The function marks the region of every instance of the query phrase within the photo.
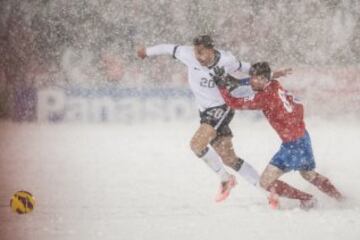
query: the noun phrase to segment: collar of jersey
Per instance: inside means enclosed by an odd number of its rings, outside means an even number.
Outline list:
[[[220,59],[221,55],[221,53],[217,50],[215,48],[214,53],[215,53],[214,62],[212,65],[208,66],[208,69],[211,69],[217,65]]]
[[[267,82],[264,88],[264,91],[268,89],[269,89],[269,87],[272,82],[272,80],[271,80]]]

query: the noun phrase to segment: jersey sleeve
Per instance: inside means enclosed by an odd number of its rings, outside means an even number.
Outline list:
[[[191,65],[193,61],[193,52],[191,47],[189,46],[178,45],[172,44],[160,44],[150,47],[146,48],[146,55],[152,57],[150,56],[167,55],[171,55],[174,59],[178,59],[179,60],[183,63],[187,65]]]
[[[174,55],[175,48],[178,46],[174,44],[160,44],[150,47],[146,48],[146,55],[149,56],[167,55]]]
[[[233,97],[226,88],[219,88],[220,92],[223,97],[224,100],[227,105],[235,109],[249,109],[254,110],[259,109],[257,110],[263,109],[264,105],[264,103],[263,99],[260,94],[256,94],[248,97]]]
[[[187,66],[194,65],[195,58],[194,56],[193,49],[191,46],[187,46],[179,45],[174,47],[173,57],[179,60]]]
[[[248,74],[251,67],[251,64],[246,62],[243,62],[237,59],[230,53],[229,52],[228,62],[227,60],[226,69],[227,73],[235,77],[237,77],[236,76],[238,72],[242,72]]]

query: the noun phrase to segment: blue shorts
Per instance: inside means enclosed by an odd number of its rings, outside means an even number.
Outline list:
[[[304,136],[294,141],[283,143],[282,144],[279,151],[275,154],[270,163],[271,164],[277,167],[283,171],[286,172],[293,170],[298,171],[309,171],[315,169],[315,163],[310,136],[306,130]]]

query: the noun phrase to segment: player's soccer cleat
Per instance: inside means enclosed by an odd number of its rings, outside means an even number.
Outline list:
[[[343,195],[340,196],[335,199],[339,202],[345,202],[347,200],[345,196]]]
[[[224,201],[229,195],[232,188],[237,184],[235,176],[231,175],[229,180],[221,183],[219,191],[215,198],[215,201],[218,202]]]
[[[300,208],[304,210],[308,210],[316,207],[318,202],[316,198],[314,197],[311,198],[307,200],[300,200]]]
[[[270,207],[270,208],[274,209],[278,209],[279,207],[279,196],[276,194],[271,192],[269,196],[268,197],[268,203]]]

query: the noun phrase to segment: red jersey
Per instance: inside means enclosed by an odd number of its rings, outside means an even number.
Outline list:
[[[254,96],[245,98],[236,98],[230,95],[230,93],[224,88],[220,88],[220,91],[227,105],[235,109],[254,109],[262,110],[264,114],[269,121],[271,125],[276,131],[284,143],[287,142],[293,141],[303,136],[305,132],[304,113],[303,105],[299,102],[293,96],[283,89],[279,82],[275,80],[271,80],[263,91],[257,92]]]

